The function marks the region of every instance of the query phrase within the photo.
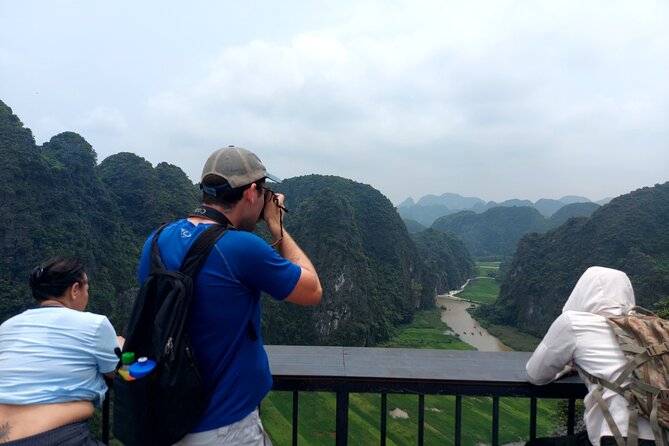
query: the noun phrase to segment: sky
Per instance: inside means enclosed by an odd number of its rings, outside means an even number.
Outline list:
[[[0,0],[0,100],[8,105],[41,144],[65,130],[82,135],[98,153],[98,162],[118,152],[133,152],[155,165],[163,161],[181,167],[193,182],[199,182],[203,162],[215,149],[232,144],[255,151],[271,173],[286,178],[310,174],[337,175],[373,186],[396,204],[407,198],[448,192],[490,200],[556,198],[575,194],[596,200],[669,181],[669,2],[638,0],[517,1],[509,0],[362,0],[130,1]]]

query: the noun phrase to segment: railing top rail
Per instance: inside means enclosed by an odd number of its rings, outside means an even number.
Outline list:
[[[499,383],[527,383],[525,365],[531,354],[526,352],[492,352],[387,348],[300,346],[266,346],[271,363],[271,368],[274,375],[304,375],[329,377],[426,380],[471,381],[495,381]]]
[[[266,345],[276,389],[335,390],[342,388],[351,391],[389,392],[396,391],[411,391],[425,393],[464,394],[480,394],[549,397],[581,397],[586,391],[578,375],[566,377],[548,386],[533,386],[528,381],[524,366],[532,353],[526,352],[489,352],[446,350],[429,350],[386,348],[305,346],[278,346]]]

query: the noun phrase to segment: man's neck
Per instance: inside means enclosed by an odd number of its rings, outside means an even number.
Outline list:
[[[189,215],[188,220],[195,225],[197,225],[201,223],[208,224],[214,223],[223,224],[222,219],[218,218],[218,214],[226,219],[234,228],[236,219],[234,209],[230,210],[224,210],[221,206],[210,204],[202,204],[197,207],[195,212]],[[216,212],[208,212],[209,210],[213,210]]]

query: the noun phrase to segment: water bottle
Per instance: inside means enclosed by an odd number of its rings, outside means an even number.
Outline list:
[[[126,352],[122,354],[121,360],[122,364],[118,371],[119,375],[121,375],[126,381],[130,381],[136,379],[130,375],[130,368],[133,363],[135,363],[135,354],[132,352]]]
[[[137,361],[130,366],[129,372],[131,378],[135,379],[139,379],[144,377],[148,375],[156,366],[156,362],[145,357],[140,357]]]

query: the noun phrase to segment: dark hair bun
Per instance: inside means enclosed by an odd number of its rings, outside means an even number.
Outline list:
[[[84,278],[85,272],[85,268],[83,264],[79,259],[72,257],[56,257],[46,261],[32,270],[29,279],[29,283],[33,296],[40,301],[50,298],[57,298],[62,296],[69,287],[76,283],[80,283]]]

